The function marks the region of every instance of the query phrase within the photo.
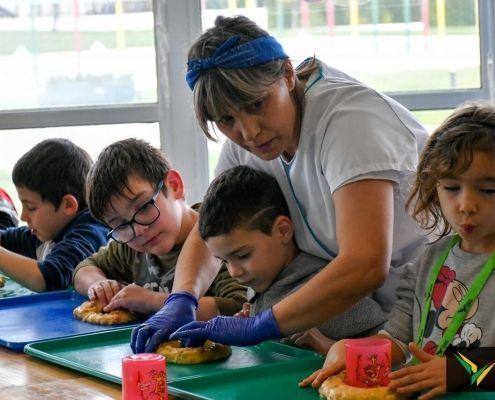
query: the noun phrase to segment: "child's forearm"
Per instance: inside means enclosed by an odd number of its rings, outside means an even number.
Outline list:
[[[75,290],[82,295],[87,296],[88,290],[94,283],[107,279],[106,275],[105,275],[101,269],[96,266],[88,265],[76,271],[73,281]]]
[[[152,304],[149,305],[149,313],[155,313],[160,310],[163,306],[169,295],[169,293],[159,292],[150,292],[154,295],[153,296]]]
[[[20,255],[0,247],[0,271],[13,279],[23,286],[33,291],[40,292],[46,290],[46,283],[36,260]]]

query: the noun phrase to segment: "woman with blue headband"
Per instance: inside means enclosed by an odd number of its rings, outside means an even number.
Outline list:
[[[225,344],[250,345],[269,339],[284,337],[319,325],[344,311],[372,292],[384,311],[389,312],[394,301],[394,291],[398,278],[398,266],[413,258],[423,247],[424,237],[406,211],[404,206],[418,158],[427,135],[424,129],[404,107],[345,74],[324,64],[313,57],[295,69],[279,43],[249,19],[240,17],[217,18],[215,26],[200,36],[190,49],[186,81],[193,91],[196,117],[206,136],[212,140],[211,129],[217,129],[228,138],[224,145],[215,171],[216,175],[234,166],[245,165],[267,172],[276,178],[287,200],[295,227],[296,241],[301,250],[328,260],[327,266],[300,288],[266,311],[249,318],[218,317],[206,322],[195,322],[196,298],[203,294],[220,267],[202,241],[197,230],[188,238],[177,266],[173,292],[162,309],[133,332],[131,342],[134,352],[151,351],[167,337],[180,338],[186,345],[208,338]]]

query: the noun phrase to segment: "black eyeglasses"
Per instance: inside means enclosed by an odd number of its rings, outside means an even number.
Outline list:
[[[130,221],[119,225],[110,231],[106,236],[112,238],[121,244],[125,244],[133,240],[136,236],[136,234],[133,225],[136,223],[143,226],[148,226],[155,222],[160,217],[160,212],[155,203],[158,195],[162,189],[163,185],[163,181],[160,181],[154,194],[153,194],[152,198],[136,211]]]

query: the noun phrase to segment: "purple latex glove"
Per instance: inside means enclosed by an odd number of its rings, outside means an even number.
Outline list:
[[[172,293],[165,302],[163,307],[141,325],[133,329],[131,337],[131,347],[134,353],[153,352],[159,344],[167,339],[170,334],[182,326],[196,319],[196,310],[198,306],[198,302],[195,296],[190,293],[185,291],[180,292]],[[187,344],[183,342],[185,347]]]
[[[209,339],[215,342],[231,345],[242,346],[247,346],[254,345],[268,339],[272,339],[281,338],[282,336],[274,316],[271,308],[255,316],[246,318],[221,316],[213,318],[207,322],[195,321],[183,326],[173,333],[169,338],[174,340],[178,339],[182,340],[187,339]]]

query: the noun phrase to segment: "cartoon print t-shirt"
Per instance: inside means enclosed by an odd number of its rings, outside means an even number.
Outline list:
[[[440,271],[433,290],[432,297],[432,301],[428,315],[425,332],[425,339],[423,342],[423,347],[429,354],[435,354],[437,349],[438,342],[437,338],[441,338],[448,327],[459,305],[469,288],[464,283],[457,279],[457,275],[455,267],[452,268],[447,265],[443,265]],[[461,347],[475,347],[479,346],[482,334],[482,329],[473,324],[468,321],[478,312],[479,300],[476,299],[467,314],[464,322],[459,329],[452,342],[453,345]],[[453,251],[461,252],[458,246]]]
[[[443,335],[454,315],[460,302],[469,289],[475,278],[491,254],[474,254],[463,251],[457,243],[450,252],[441,269],[435,283],[422,346],[425,351],[434,354]],[[444,250],[450,243],[452,236],[448,236],[429,246],[424,253],[412,262],[404,265],[400,283],[397,291],[398,299],[385,326],[384,330],[394,338],[407,345],[411,341],[417,342],[421,311],[424,306],[425,289],[427,285],[430,271]],[[493,301],[495,294],[495,274],[491,275],[478,297],[473,303],[463,323],[458,330],[452,342],[453,346],[462,347],[495,346],[495,318],[493,318]]]

